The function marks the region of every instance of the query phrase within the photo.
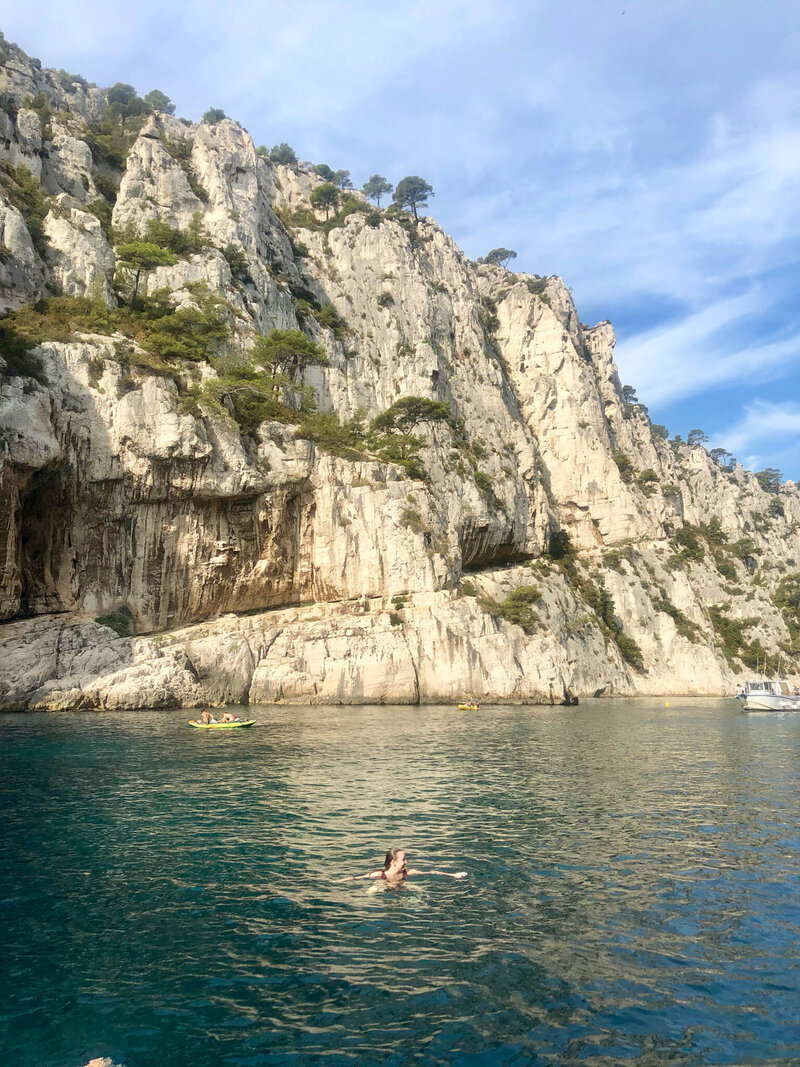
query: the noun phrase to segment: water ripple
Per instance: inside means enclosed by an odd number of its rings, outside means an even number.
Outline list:
[[[256,708],[260,728],[222,736],[190,731],[182,713],[1,716],[5,742],[0,781],[5,851],[0,886],[5,921],[0,1046],[16,1067],[75,1067],[100,1054],[126,1066],[405,1063],[722,1063],[799,1060],[800,944],[800,716],[747,717],[721,703],[677,700],[669,710],[652,701],[598,702],[575,709],[492,708],[462,716],[447,708]],[[399,889],[343,877],[376,868],[388,844],[405,846],[412,866],[469,870],[468,880],[418,879]]]

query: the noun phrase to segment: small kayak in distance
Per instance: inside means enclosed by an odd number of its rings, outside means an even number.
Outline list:
[[[224,723],[220,722],[206,724],[193,720],[189,720],[189,725],[195,728],[202,729],[226,729],[250,727],[255,725],[255,720],[248,720]]]
[[[473,703],[461,703],[457,705],[459,710],[480,710],[480,705]]]

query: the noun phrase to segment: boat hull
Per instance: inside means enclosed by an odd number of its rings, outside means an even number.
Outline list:
[[[800,711],[800,697],[763,693],[749,694],[745,697],[740,699],[743,711],[766,711],[770,712],[787,711]]]
[[[212,730],[223,729],[229,729],[250,727],[255,724],[255,720],[250,720],[228,723],[211,723],[207,724],[198,722],[194,720],[189,720],[189,725],[195,728]]]

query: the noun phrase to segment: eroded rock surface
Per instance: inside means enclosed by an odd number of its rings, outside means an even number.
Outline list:
[[[99,313],[81,329],[56,328],[29,354],[0,351],[0,618],[0,690],[4,708],[127,707],[254,701],[344,702],[451,701],[468,692],[483,700],[560,702],[574,695],[727,691],[753,649],[790,654],[797,635],[785,590],[800,561],[800,496],[792,482],[767,493],[749,471],[721,468],[703,448],[668,443],[621,393],[610,323],[583,327],[563,282],[471,263],[432,219],[397,219],[361,204],[326,228],[308,200],[321,179],[302,167],[274,165],[234,121],[193,124],[163,114],[147,117],[118,164],[98,142],[109,108],[102,90],[76,82],[68,87],[9,45],[0,75],[0,161],[29,175],[41,192],[40,232],[27,207],[17,208],[8,168],[0,192],[0,301],[5,308],[26,307],[46,296],[91,301]],[[298,431],[298,422],[268,418],[245,428],[204,388],[225,370],[218,357],[243,358],[273,329],[300,329],[324,350],[328,364],[308,367],[299,384],[313,391],[319,411],[365,426],[404,396],[446,404],[450,420],[418,423],[424,480],[363,442],[355,452]],[[139,294],[152,307],[166,292],[173,306],[198,310],[209,293],[220,297],[229,338],[212,359],[163,361],[128,324],[126,334],[103,326],[102,313],[132,299],[110,233],[146,239],[150,223],[198,236],[193,248],[138,278]]]

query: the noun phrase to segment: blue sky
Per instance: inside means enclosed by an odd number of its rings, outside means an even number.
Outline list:
[[[63,67],[102,85],[129,81],[142,93],[157,86],[175,101],[179,115],[195,119],[213,105],[245,124],[257,143],[290,142],[300,158],[350,170],[357,186],[376,171],[393,181],[418,173],[436,188],[429,210],[473,259],[500,244],[519,252],[513,268],[561,276],[571,286],[582,322],[610,319],[618,332],[617,358],[623,383],[633,385],[655,421],[682,435],[698,427],[754,470],[771,465],[800,480],[800,6],[796,0],[764,0],[758,5],[719,0],[493,0],[409,0],[403,5],[322,0],[167,3],[72,2],[66,6],[47,1],[6,11],[0,25],[7,36],[49,66]]]

